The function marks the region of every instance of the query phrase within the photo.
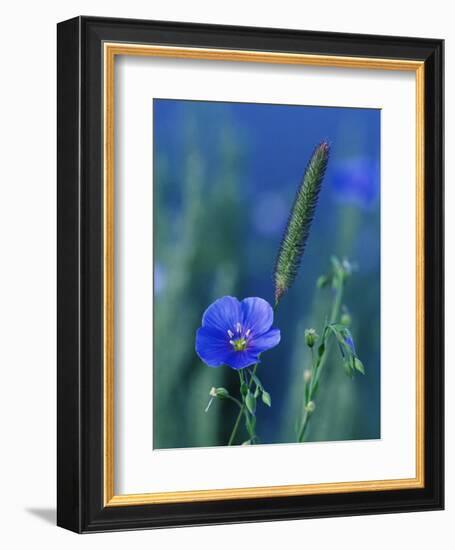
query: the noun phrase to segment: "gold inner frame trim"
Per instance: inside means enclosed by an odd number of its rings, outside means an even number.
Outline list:
[[[103,275],[104,367],[103,425],[104,435],[104,506],[144,505],[150,504],[293,496],[315,494],[327,494],[419,488],[424,487],[424,63],[420,61],[266,52],[258,51],[194,48],[118,43],[103,43],[103,111],[104,115],[103,174],[104,207],[103,218],[104,238]],[[277,486],[115,495],[114,416],[115,412],[114,399],[114,335],[115,331],[114,314],[114,252],[114,153],[115,132],[114,125],[114,82],[115,60],[116,55],[246,62],[401,71],[415,72],[416,84],[416,392],[415,396],[416,402],[416,476],[412,478]]]

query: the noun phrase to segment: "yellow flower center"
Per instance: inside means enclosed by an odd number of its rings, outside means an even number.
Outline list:
[[[246,349],[247,345],[247,340],[244,338],[239,338],[241,339],[234,340],[230,340],[230,342],[233,347],[235,351],[242,351]]]

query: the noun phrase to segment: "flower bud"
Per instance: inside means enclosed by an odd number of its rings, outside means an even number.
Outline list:
[[[229,396],[229,392],[225,388],[221,387],[217,388],[216,389],[216,397],[223,398],[225,398]]]
[[[342,266],[345,276],[349,276],[351,275],[353,270],[353,266],[351,262],[345,258],[342,262]]]
[[[340,323],[347,327],[350,327],[351,325],[352,320],[351,316],[347,310],[345,310],[342,314],[340,319]]]
[[[314,401],[309,401],[306,406],[305,409],[308,413],[313,413],[316,407]]]
[[[312,329],[306,329],[305,332],[305,339],[306,345],[310,348],[312,348],[317,340],[318,340],[319,336],[315,330],[316,329],[310,328]]]

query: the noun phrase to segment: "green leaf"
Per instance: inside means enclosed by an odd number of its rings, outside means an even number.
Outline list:
[[[333,323],[329,325],[329,327],[336,330],[337,331],[343,332],[346,328],[345,325],[344,325],[340,323]]]
[[[342,330],[338,327],[342,325],[331,324],[329,327],[331,331],[339,343],[345,348],[346,344],[342,333]],[[344,329],[344,326],[341,327]]]
[[[324,354],[325,348],[325,342],[323,342],[319,345],[318,349],[318,353],[319,359]]]
[[[364,375],[365,373],[365,369],[363,363],[356,357],[354,357],[354,368],[359,372]]]
[[[339,323],[334,323],[328,326],[342,347],[348,357],[355,357],[355,352],[351,347],[346,341],[346,339],[350,339],[354,343],[353,338],[351,333],[349,329],[345,326]]]
[[[262,390],[263,388],[263,386],[260,380],[257,375],[252,372],[254,371],[249,370],[251,377],[257,386]]]
[[[250,437],[250,442],[251,440],[252,444],[256,436],[255,435],[256,417],[253,415],[249,415],[245,413],[246,426],[248,433]]]
[[[271,407],[271,398],[270,394],[266,391],[263,391],[262,394],[262,401],[269,407]]]
[[[351,378],[352,378],[354,373],[351,360],[349,359],[351,358],[345,358],[343,361],[343,366],[346,374]]]
[[[321,289],[327,287],[331,282],[331,277],[326,275],[322,275],[318,277],[316,284],[317,288]]]
[[[250,419],[250,423],[249,421],[250,426],[253,431],[253,433],[256,426],[256,418],[255,416],[251,416]]]
[[[248,385],[244,382],[242,382],[240,387],[240,391],[243,396],[246,396],[248,394],[249,390]]]
[[[255,415],[256,405],[256,399],[252,393],[248,390],[248,392],[246,395],[245,400],[245,404],[248,410],[253,416]]]

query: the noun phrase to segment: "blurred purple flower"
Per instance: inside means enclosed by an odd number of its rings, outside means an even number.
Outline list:
[[[352,158],[336,163],[331,179],[332,186],[338,199],[343,202],[350,202],[367,209],[372,207],[376,201],[379,195],[380,179],[380,174],[379,163],[366,157]]]
[[[345,329],[344,340],[345,342],[349,347],[354,355],[356,354],[356,352],[354,342],[351,334],[349,330],[347,329]]]
[[[207,308],[202,317],[202,327],[197,330],[196,337],[196,351],[200,358],[210,367],[217,367],[225,365],[237,370],[250,366],[259,362],[259,355],[263,352],[278,345],[280,341],[280,330],[272,328],[273,318],[273,309],[267,301],[257,297],[247,298],[240,302],[234,297],[226,296],[217,300]]]

